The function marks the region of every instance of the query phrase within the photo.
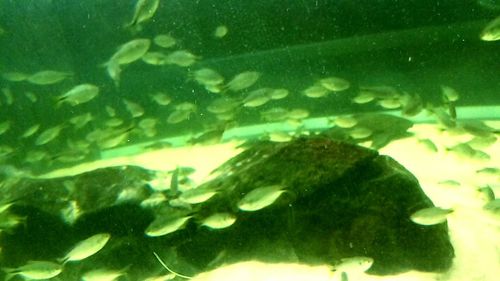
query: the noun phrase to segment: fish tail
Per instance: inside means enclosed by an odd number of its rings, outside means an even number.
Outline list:
[[[6,272],[6,275],[4,280],[7,281],[13,278],[16,274],[15,270],[17,269],[11,268],[2,268],[2,270]]]

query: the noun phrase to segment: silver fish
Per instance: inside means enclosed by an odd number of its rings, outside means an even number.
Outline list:
[[[97,86],[90,84],[81,84],[74,87],[67,92],[62,95],[58,97],[58,105],[64,103],[68,103],[72,106],[74,106],[88,102],[94,98],[99,94],[99,89]]]
[[[410,217],[411,221],[417,224],[422,225],[433,225],[442,223],[446,221],[448,215],[454,211],[451,209],[445,209],[438,207],[428,207],[430,208],[425,208],[417,211],[413,213]]]
[[[135,6],[134,13],[133,17],[131,21],[127,26],[136,26],[152,18],[156,12],[159,5],[159,0],[138,0]]]
[[[33,84],[40,85],[48,85],[58,83],[67,78],[73,75],[72,73],[57,71],[49,70],[45,70],[47,71],[41,71],[36,73],[32,75],[27,78],[27,81]]]
[[[223,229],[228,227],[232,225],[236,222],[236,216],[230,213],[216,213],[202,220],[202,225],[212,229]]]
[[[172,218],[158,217],[149,225],[145,231],[145,234],[150,237],[154,237],[163,236],[174,232],[182,228],[192,216],[186,216],[178,218]]]
[[[29,261],[27,264],[14,269],[6,268],[3,269],[8,273],[4,280],[9,280],[15,276],[18,275],[28,280],[36,280],[49,279],[54,277],[58,275],[62,272],[62,265],[53,262],[45,261]]]
[[[92,236],[88,238],[77,243],[61,260],[64,263],[72,261],[79,261],[87,258],[93,255],[102,249],[107,243],[112,236],[108,233],[101,233]]]
[[[107,63],[103,65],[107,66],[112,63],[115,63],[119,65],[128,64],[140,59],[148,50],[151,44],[151,39],[139,38],[130,41],[120,46],[116,52],[112,56]]]
[[[59,136],[59,135],[61,131],[64,127],[64,125],[58,125],[53,127],[52,127],[44,131],[37,137],[35,141],[35,145],[39,146],[50,142]]]
[[[333,266],[333,267],[336,271],[347,272],[347,273],[352,272],[364,272],[368,270],[372,265],[374,261],[373,258],[362,256],[354,256],[356,257],[342,258],[339,263]]]
[[[255,84],[260,77],[261,73],[254,71],[245,71],[233,77],[227,84],[227,88],[232,91],[235,92],[245,89]]]
[[[243,211],[256,211],[264,208],[274,203],[285,191],[283,186],[279,185],[273,185],[269,186],[261,187],[248,192],[237,204],[238,208]]]
[[[350,87],[350,83],[346,80],[338,77],[327,77],[329,78],[324,78],[319,80],[319,84],[323,87],[331,91],[337,92],[346,90]]]
[[[82,275],[82,281],[111,281],[115,280],[119,277],[125,275],[128,268],[127,266],[126,268],[118,270],[103,268],[96,269],[88,271]]]
[[[208,200],[214,196],[217,192],[217,191],[209,189],[203,188],[196,188],[188,190],[187,190],[183,192],[182,193],[179,197],[180,200],[186,203],[191,204],[197,204],[202,203]]]

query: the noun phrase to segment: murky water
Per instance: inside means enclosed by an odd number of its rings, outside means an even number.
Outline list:
[[[0,235],[11,238],[23,225],[23,217],[14,213],[7,215],[10,204],[23,206],[23,200],[1,192],[21,180],[52,172],[47,176],[75,175],[98,167],[136,165],[166,172],[167,190],[176,167],[189,166],[196,171],[185,185],[194,187],[206,180],[210,171],[242,150],[235,147],[245,140],[267,140],[284,143],[336,128],[358,143],[392,156],[416,175],[426,193],[436,205],[456,210],[449,219],[451,237],[456,251],[456,262],[450,272],[436,276],[405,275],[416,280],[492,280],[495,272],[488,269],[499,262],[498,242],[478,238],[478,229],[498,234],[498,205],[492,213],[482,208],[498,194],[500,93],[498,1],[347,1],[317,0],[287,1],[184,1],[178,0],[82,1],[54,0],[24,1],[0,0],[0,180],[0,220]],[[363,113],[385,113],[408,120],[411,128],[384,120],[379,123],[360,121]],[[32,259],[47,260],[43,254],[33,258],[26,253],[15,257],[17,264],[4,255],[0,261],[0,266],[17,267]],[[125,272],[135,266],[117,263],[108,267],[119,271],[121,280],[135,280]],[[65,277],[74,280],[93,263],[89,262]],[[486,201],[476,193],[488,186],[494,196]],[[154,264],[140,265],[160,273],[157,262],[151,255]],[[359,280],[400,278],[396,276],[376,277],[358,276]],[[197,273],[187,260],[180,268]],[[476,263],[465,257],[473,255],[482,261]],[[172,252],[167,261],[173,263],[175,256]],[[401,133],[410,133],[405,139]]]

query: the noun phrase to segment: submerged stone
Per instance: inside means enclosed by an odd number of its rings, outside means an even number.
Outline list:
[[[374,262],[368,273],[373,274],[391,274],[412,270],[435,272],[447,270],[451,265],[455,253],[449,239],[446,223],[423,227],[410,221],[410,215],[417,210],[434,206],[420,187],[417,179],[391,157],[380,155],[375,151],[352,144],[323,137],[298,138],[288,143],[278,143],[262,142],[254,145],[219,168],[220,176],[203,186],[222,190],[217,197],[199,207],[198,213],[234,212],[241,197],[255,189],[266,185],[281,184],[288,190],[270,206],[254,212],[237,212],[238,220],[222,233],[202,231],[189,242],[179,247],[179,256],[198,262],[197,266],[204,268],[218,253],[224,253],[224,258],[219,260],[220,264],[254,259],[272,262],[303,262],[312,264],[333,263],[347,257],[362,256],[373,258]],[[200,258],[196,250],[201,248],[214,255]]]
[[[121,268],[131,264],[141,265],[126,271],[131,280],[140,280],[153,263],[160,270],[152,252],[167,257],[168,263],[190,275],[210,270],[222,265],[250,260],[266,262],[282,262],[337,265],[349,258],[364,257],[373,262],[367,273],[382,275],[415,270],[431,272],[445,271],[450,267],[455,254],[449,239],[446,222],[427,226],[415,224],[409,217],[418,210],[434,207],[419,185],[418,180],[396,161],[373,150],[323,135],[312,137],[302,137],[286,142],[256,142],[215,170],[213,179],[193,189],[212,191],[210,199],[196,200],[178,206],[172,203],[181,199],[182,192],[162,192],[165,200],[152,208],[143,208],[140,204],[154,192],[145,184],[155,177],[155,172],[135,167],[111,167],[71,177],[52,179],[20,179],[3,186],[1,201],[10,206],[5,211],[24,219],[17,227],[4,232],[0,240],[2,266],[14,267],[28,260],[51,260],[64,256],[76,243],[98,233],[111,234],[110,244],[88,259],[77,262],[79,268],[117,263],[116,256],[122,257],[115,268]],[[168,235],[149,237],[144,234],[152,221],[170,218],[180,225],[166,225]],[[65,270],[60,275],[65,280],[80,280],[77,271]],[[68,210],[76,212],[73,217],[67,214]],[[40,245],[34,252],[30,245]],[[59,239],[61,233],[65,233],[63,241]]]

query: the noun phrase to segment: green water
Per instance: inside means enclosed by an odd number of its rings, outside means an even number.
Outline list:
[[[463,116],[472,119],[480,114],[481,118],[499,120],[498,107],[500,103],[500,42],[481,41],[480,35],[485,26],[500,14],[500,3],[496,0],[280,0],[161,0],[151,17],[133,28],[126,27],[134,15],[136,0],[0,0],[0,188],[12,188],[22,176],[41,173],[98,159],[117,156],[123,151],[137,153],[144,146],[127,147],[136,144],[153,143],[177,137],[181,140],[175,146],[189,145],[184,141],[211,130],[226,129],[223,141],[243,136],[255,139],[269,139],[269,131],[285,131],[298,134],[334,127],[331,116],[390,111],[391,115],[402,116],[416,122],[434,122],[435,116],[424,109],[440,108],[447,117],[458,107],[457,127],[462,126]],[[160,239],[144,237],[144,229],[158,214],[134,204],[118,204],[118,195],[109,192],[107,201],[95,194],[84,194],[82,202],[68,201],[73,191],[72,180],[58,182],[62,187],[53,194],[46,193],[43,185],[30,196],[51,207],[45,200],[57,197],[54,210],[63,205],[76,212],[79,203],[93,207],[97,201],[113,210],[113,220],[94,212],[76,228],[63,220],[71,216],[44,221],[46,214],[20,199],[0,190],[0,215],[0,220],[10,215],[9,205],[12,201],[12,212],[25,208],[21,213],[29,219],[27,228],[0,225],[3,245],[18,243],[19,247],[4,247],[10,257],[1,256],[3,265],[18,266],[35,252],[38,258],[55,260],[54,251],[65,252],[72,245],[97,232],[113,232],[125,247],[118,252],[139,263],[131,266],[138,276],[149,276],[163,271],[150,253],[161,248],[167,263],[188,274],[198,273],[190,260],[176,259],[174,246],[166,250]],[[176,39],[176,45],[165,49],[152,42],[148,51],[166,54],[185,49],[197,56],[196,62],[188,66],[147,64],[140,59],[122,65],[119,86],[108,74],[104,65],[123,44],[138,38],[154,39],[158,34],[167,34]],[[379,105],[383,98],[361,104],[353,100],[368,87],[384,87],[398,94],[392,98],[400,102],[405,95],[421,98],[421,107],[417,113],[404,116],[399,108],[390,109]],[[89,101],[78,105],[58,104],[60,96],[76,86],[85,83],[97,86],[100,94]],[[307,97],[303,91],[329,77],[337,77],[349,82],[349,88],[318,98]],[[212,93],[193,79],[193,73],[205,67],[214,70],[224,77],[221,93]],[[267,101],[256,107],[243,106],[245,99],[254,91],[262,88],[285,89],[290,93],[285,98]],[[37,85],[26,80],[31,75],[45,69],[71,73],[70,77],[49,85]],[[233,118],[221,121],[208,107],[221,97],[233,99],[239,104],[231,111]],[[249,87],[238,91],[226,90],[229,80],[246,71],[259,72],[259,79]],[[265,112],[295,109],[307,112],[307,117],[266,119]],[[174,123],[167,120],[185,102],[197,107],[185,120]],[[384,123],[377,134],[402,137],[410,125],[396,128]],[[45,143],[37,144],[37,140],[46,130],[60,125],[61,132]],[[489,136],[490,145],[497,142],[498,130],[482,127],[473,133]],[[442,85],[453,88],[459,95],[458,101],[443,101]],[[70,122],[71,118],[88,113],[93,119],[79,129]],[[160,91],[172,99],[169,105],[160,105],[150,97]],[[138,104],[145,112],[134,117],[126,105],[126,100]],[[453,154],[452,145],[439,140],[439,152]],[[207,264],[214,254],[189,252]],[[161,193],[140,181],[133,184],[147,190],[147,195]],[[105,146],[94,138],[108,139],[124,136],[114,144]],[[111,268],[126,267],[120,259],[105,257],[114,263],[105,265]],[[228,31],[224,37],[213,36],[216,28],[224,25]],[[149,132],[142,125],[147,118],[157,122]],[[76,280],[80,278],[78,271],[66,270],[65,274]],[[7,77],[14,73],[26,75],[22,82]],[[31,126],[40,126],[31,136],[22,137]],[[133,176],[118,173],[125,186]],[[187,236],[198,231],[192,223],[188,232],[181,233]],[[123,122],[110,130],[109,120]],[[82,267],[90,270],[94,264],[90,261]],[[469,157],[459,164],[479,160]],[[186,242],[180,238],[167,245]],[[443,131],[457,129],[444,126]],[[113,183],[103,187],[117,188]],[[23,218],[13,216],[20,223]],[[68,235],[60,239],[61,232]]]
[[[277,107],[307,109],[312,117],[383,110],[374,103],[357,105],[351,101],[361,86],[386,85],[408,93],[420,95],[425,102],[441,103],[440,85],[450,85],[461,94],[459,106],[474,105],[494,105],[500,102],[498,73],[499,63],[498,43],[478,40],[480,31],[497,13],[490,3],[471,1],[375,1],[166,1],[162,1],[151,19],[141,23],[141,30],[132,31],[124,26],[133,16],[135,1],[5,1],[0,1],[0,73],[19,72],[31,74],[44,70],[55,70],[73,73],[71,77],[59,83],[41,86],[23,82],[0,81],[2,90],[11,92],[13,101],[3,94],[0,120],[8,120],[11,128],[1,135],[2,144],[16,148],[0,159],[3,163],[39,167],[40,161],[26,162],[26,152],[34,149],[46,152],[45,160],[55,158],[59,152],[66,150],[68,140],[77,141],[99,128],[109,117],[103,109],[107,105],[116,110],[116,118],[123,120],[123,129],[135,126],[143,118],[157,118],[156,134],[147,136],[138,131],[130,135],[126,145],[189,133],[198,133],[219,123],[205,107],[222,95],[211,93],[188,77],[194,70],[206,67],[216,70],[228,81],[238,73],[250,70],[260,72],[261,78],[251,87],[230,96],[241,99],[250,91],[264,87],[289,89],[290,94],[287,98],[269,102],[259,107],[238,109],[232,122],[235,127],[263,122],[259,113]],[[178,43],[167,50],[151,44],[150,50],[167,53],[182,49],[188,50],[201,59],[187,68],[171,65],[155,66],[136,61],[123,67],[118,88],[100,65],[109,59],[119,46],[135,38],[152,38],[159,34],[170,34]],[[94,118],[88,125],[80,129],[66,127],[56,139],[43,146],[33,146],[34,137],[18,139],[29,126],[40,124],[39,134],[45,129],[67,122],[69,118],[89,112]],[[321,99],[310,99],[301,93],[321,77],[340,76],[352,84],[347,91]],[[90,102],[76,106],[55,106],[56,97],[81,83],[96,84],[100,89],[100,95]],[[187,120],[174,125],[165,122],[175,105],[184,102],[194,103],[198,110]],[[143,106],[145,113],[139,118],[133,118],[123,105],[124,98]],[[173,100],[169,106],[158,106],[149,96],[158,91],[166,92]],[[225,24],[228,34],[220,39],[213,36],[215,27]],[[86,161],[98,157],[100,149],[92,147],[86,152]],[[34,103],[26,97],[25,92],[33,93],[38,99]]]

